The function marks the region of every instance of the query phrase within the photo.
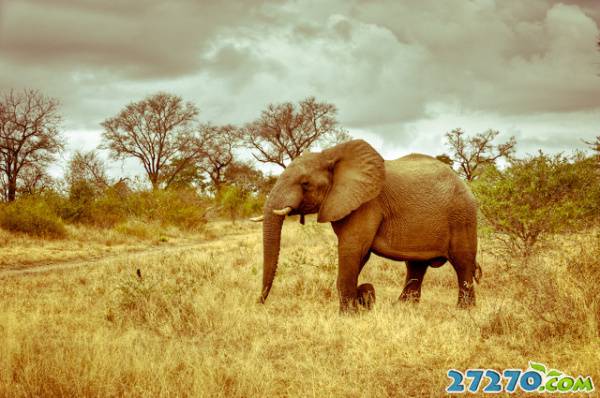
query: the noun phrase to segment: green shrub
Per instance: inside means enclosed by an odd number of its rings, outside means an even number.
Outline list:
[[[111,228],[126,221],[131,215],[129,200],[129,194],[120,190],[115,187],[113,187],[108,189],[100,196],[95,199],[90,205],[89,214],[90,214],[89,221],[93,225],[104,228]]]
[[[68,196],[51,191],[35,197],[19,200],[19,204],[5,206],[9,214],[6,224],[13,230],[44,228],[43,226],[17,227],[22,224],[43,223],[44,221],[58,223],[66,222],[90,225],[102,228],[119,228],[130,235],[137,235],[131,228],[136,223],[158,224],[160,226],[172,226],[190,231],[200,231],[206,223],[205,213],[208,206],[208,200],[190,189],[145,191],[134,192],[117,184],[102,191],[83,181],[71,186]],[[55,232],[50,228],[41,234],[60,236],[61,232]],[[20,210],[14,210],[12,206],[17,206]],[[26,223],[23,218],[30,217]],[[21,207],[28,208],[22,211]]]
[[[131,214],[142,220],[150,222],[157,222],[164,226],[174,226],[188,230],[201,230],[206,223],[205,212],[207,205],[205,200],[193,191],[184,189],[185,190],[161,190],[137,192],[130,195],[128,201]]]
[[[18,200],[3,207],[0,211],[0,227],[12,232],[20,232],[36,236],[47,238],[63,238],[68,234],[61,219],[45,201],[40,197],[26,197]]]
[[[91,224],[93,221],[92,209],[97,195],[97,191],[93,185],[89,182],[84,180],[79,180],[72,183],[69,192],[68,203],[69,201],[68,213],[63,215],[63,219],[77,222]]]
[[[205,224],[205,210],[207,206],[206,200],[190,189],[170,190],[140,191],[134,192],[123,186],[116,185],[101,192],[96,188],[85,182],[81,182],[71,187],[68,199],[63,199],[58,214],[66,221],[91,225],[103,228],[129,228],[122,226],[132,219],[149,223],[157,223],[163,226],[173,226],[188,230],[200,230]]]
[[[230,185],[222,188],[217,197],[217,201],[225,215],[231,220],[234,221],[241,216],[241,210],[245,199],[243,192],[239,188],[234,185]]]
[[[251,193],[247,191],[242,190],[235,185],[227,185],[221,189],[216,199],[223,215],[233,221],[234,221],[242,217],[247,217],[261,213],[264,205],[265,198],[263,195]]]
[[[266,199],[264,195],[251,195],[246,198],[242,205],[243,217],[247,217],[259,214],[262,214],[264,205]]]
[[[579,154],[569,158],[561,155],[551,156],[541,153],[537,156],[522,160],[515,160],[505,171],[490,167],[472,186],[480,205],[480,209],[488,224],[506,244],[511,252],[517,252],[527,257],[535,251],[544,237],[556,233],[574,231],[588,226],[598,216],[598,184],[593,162]]]

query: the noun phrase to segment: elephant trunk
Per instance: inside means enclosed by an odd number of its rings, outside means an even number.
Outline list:
[[[273,208],[269,209],[266,205],[263,227],[263,271],[262,290],[260,299],[260,303],[264,303],[270,291],[275,275],[278,263],[278,258],[280,250],[280,242],[282,226],[285,216],[276,215],[272,213]]]
[[[271,289],[277,268],[280,249],[281,236],[282,228],[285,217],[285,213],[289,212],[289,208],[295,209],[299,204],[301,200],[300,192],[296,192],[293,188],[287,188],[280,179],[270,193],[264,209],[263,232],[263,268],[262,291],[259,300],[262,304],[266,300]],[[287,207],[287,211],[281,211]]]

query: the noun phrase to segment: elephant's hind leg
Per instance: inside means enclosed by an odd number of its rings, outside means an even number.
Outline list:
[[[459,291],[458,294],[458,308],[466,308],[474,306],[476,302],[475,297],[474,283],[477,266],[476,258],[477,252],[476,220],[473,219],[460,229],[455,229],[452,234],[449,250],[449,260],[456,271]]]
[[[458,285],[459,289],[458,300],[458,307],[463,308],[468,308],[474,306],[476,302],[474,286],[474,279],[476,267],[475,255],[464,255],[458,256],[449,259],[457,274]]]
[[[427,261],[406,261],[407,271],[404,288],[399,298],[400,301],[404,301],[419,302],[421,293],[421,285],[429,264]]]

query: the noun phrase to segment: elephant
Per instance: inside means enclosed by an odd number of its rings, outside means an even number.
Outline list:
[[[304,215],[316,213],[318,223],[330,222],[338,239],[338,264],[337,287],[341,312],[356,312],[361,305],[370,308],[375,298],[375,289],[368,283],[357,286],[358,276],[372,253],[388,259],[405,262],[407,267],[406,281],[399,300],[418,302],[421,295],[421,285],[428,267],[439,267],[449,261],[456,272],[458,283],[458,307],[467,308],[475,305],[474,280],[478,282],[481,270],[476,260],[477,246],[477,204],[469,188],[448,165],[432,157],[421,154],[411,154],[392,161],[385,161],[377,151],[364,140],[351,140],[316,153],[307,152],[293,160],[278,178],[265,203],[262,217],[258,218],[263,221],[263,270],[262,289],[259,302],[264,303],[270,293],[278,263],[283,222],[286,216],[299,215],[304,223]]]

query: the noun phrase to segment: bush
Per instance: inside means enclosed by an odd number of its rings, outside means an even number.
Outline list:
[[[71,187],[68,199],[54,200],[57,213],[66,221],[91,225],[103,228],[112,228],[116,227],[128,229],[124,224],[133,218],[137,222],[157,223],[163,226],[173,226],[188,230],[200,230],[205,224],[205,210],[207,206],[206,200],[190,189],[170,190],[142,191],[133,192],[123,184],[118,184],[101,191],[85,182],[80,182]]]
[[[36,236],[47,238],[64,238],[67,234],[63,223],[61,219],[43,199],[39,197],[27,197],[4,206],[0,211],[0,227],[12,232],[20,232]]]
[[[102,228],[120,228],[125,234],[140,236],[141,230],[138,224],[156,224],[160,226],[172,226],[191,231],[200,231],[206,223],[205,211],[208,206],[208,200],[200,196],[194,191],[189,189],[145,191],[133,192],[127,188],[118,184],[101,191],[94,189],[84,181],[72,186],[68,197],[53,191],[49,191],[39,196],[19,200],[16,204],[6,205],[6,229],[31,233],[38,228],[43,235],[61,237],[60,228],[64,230],[63,221],[67,222],[91,225]],[[54,228],[45,224],[61,225]]]
[[[202,229],[206,222],[205,215],[206,201],[191,190],[158,190],[139,192],[130,195],[128,199],[130,214],[135,216],[139,219],[150,222],[157,222],[164,226],[174,226],[189,230],[196,231]]]
[[[261,213],[264,205],[265,198],[263,195],[247,192],[234,185],[227,185],[221,189],[216,199],[224,216],[228,217],[230,220],[234,221],[242,217],[247,217]]]
[[[233,185],[229,185],[224,187],[219,193],[217,197],[217,201],[225,214],[230,220],[234,221],[241,216],[242,205],[243,205],[245,199],[242,191],[237,187]]]
[[[511,252],[517,252],[527,257],[533,253],[542,239],[550,234],[577,230],[586,226],[598,215],[599,207],[598,183],[593,183],[597,177],[592,160],[578,154],[570,158],[561,155],[549,156],[540,152],[538,156],[522,160],[516,160],[505,170],[501,171],[491,167],[472,186],[480,204],[480,209],[487,222],[505,243]]]
[[[129,192],[120,190],[116,187],[112,187],[108,189],[100,196],[90,203],[89,215],[88,222],[96,226],[106,228],[111,228],[126,221],[130,217]]]

